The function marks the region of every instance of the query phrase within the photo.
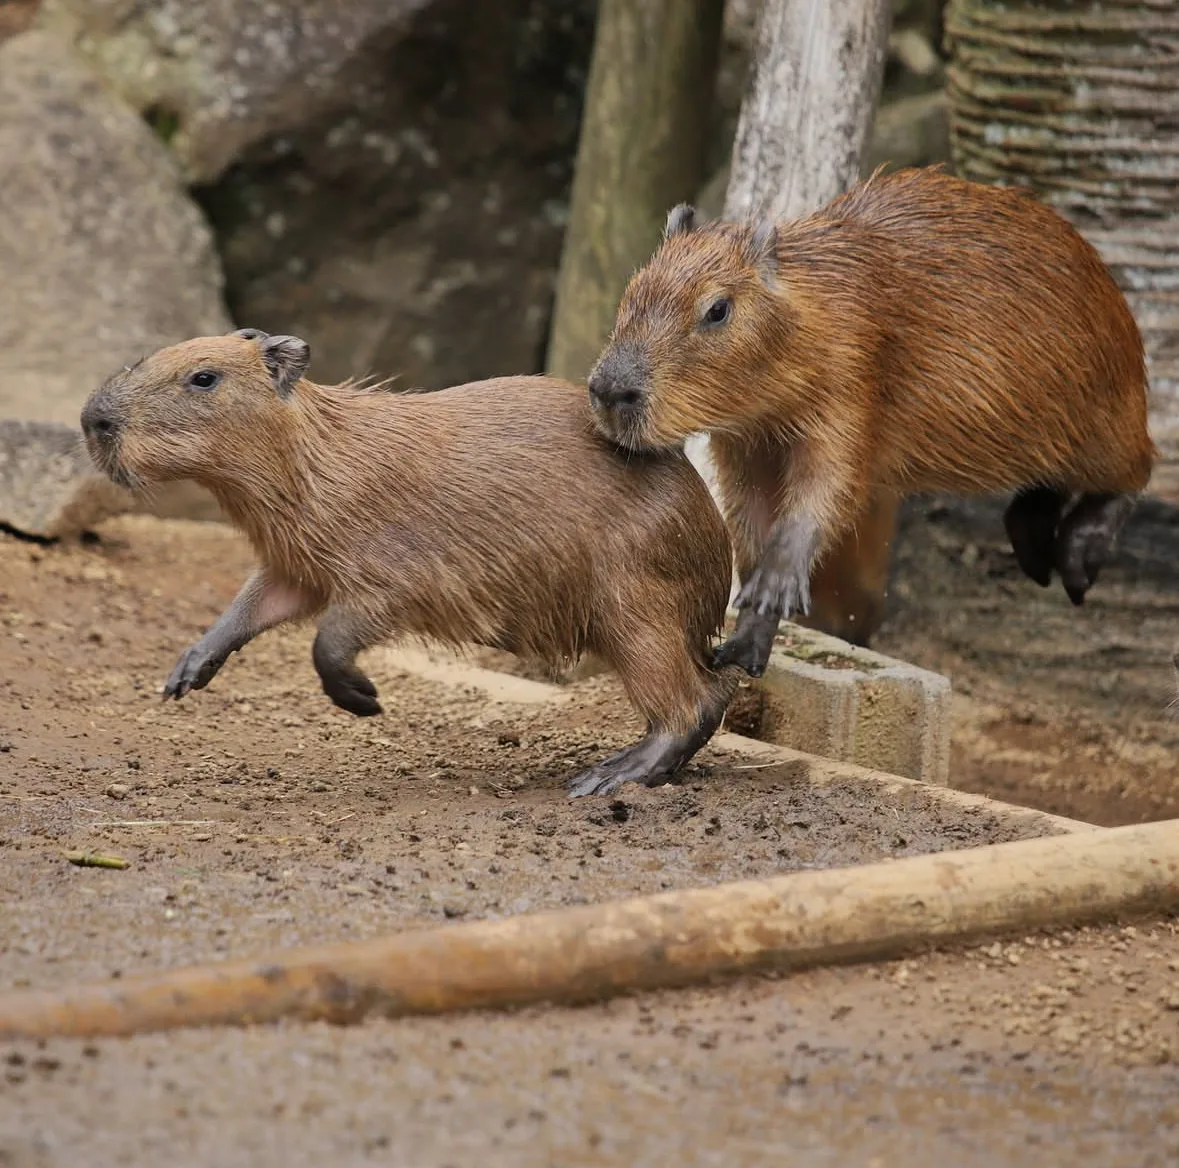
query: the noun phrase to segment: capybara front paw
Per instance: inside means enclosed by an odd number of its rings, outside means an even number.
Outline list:
[[[178,700],[191,690],[204,688],[216,674],[224,663],[226,657],[209,654],[199,642],[186,650],[181,656],[164,686],[163,697]]]
[[[734,634],[717,647],[713,654],[713,669],[737,666],[751,677],[759,678],[765,674],[779,622],[777,616],[769,613],[760,614],[745,609],[739,616]]]
[[[382,713],[382,708],[377,699],[377,690],[372,681],[359,671],[358,670],[347,672],[321,678],[324,691],[336,706],[360,717],[374,716]]]

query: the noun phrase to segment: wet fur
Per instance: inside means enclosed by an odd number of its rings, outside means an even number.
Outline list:
[[[592,376],[642,389],[641,407],[594,410],[601,430],[636,449],[667,449],[694,432],[708,432],[742,582],[743,664],[764,667],[765,630],[793,606],[804,612],[812,569],[863,516],[872,490],[974,494],[1015,491],[1007,523],[1022,569],[1043,585],[1056,570],[1076,604],[1109,557],[1134,498],[1147,485],[1156,453],[1147,430],[1146,370],[1141,336],[1125,299],[1094,248],[1062,217],[1025,192],[969,183],[932,168],[873,176],[813,215],[791,223],[697,223],[682,207],[669,214],[664,242],[624,292],[612,336]],[[813,559],[786,566],[772,561],[799,550],[799,517],[818,532]],[[701,315],[722,294],[733,299],[733,314],[723,330],[706,326]]]
[[[589,422],[582,387],[545,377],[505,377],[425,394],[394,394],[379,386],[322,386],[271,368],[255,335],[196,339],[162,351],[108,381],[86,409],[116,418],[120,437],[114,447],[91,441],[95,460],[108,472],[146,483],[188,476],[207,487],[256,549],[265,579],[207,635],[218,651],[192,649],[169,681],[177,696],[206,683],[246,632],[282,612],[285,619],[320,619],[313,658],[331,700],[356,713],[379,713],[375,689],[352,662],[362,648],[404,634],[452,644],[479,643],[555,663],[593,652],[615,668],[648,727],[645,761],[663,745],[714,732],[736,680],[710,671],[710,637],[719,632],[728,596],[732,556],[724,522],[686,456],[635,455],[605,442]],[[204,367],[225,371],[217,392],[202,394],[182,387],[191,370]],[[615,772],[600,772],[588,790],[609,790]],[[625,777],[644,778],[643,767],[631,766]]]

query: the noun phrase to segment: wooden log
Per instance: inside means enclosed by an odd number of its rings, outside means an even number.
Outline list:
[[[630,273],[656,247],[669,207],[693,196],[704,179],[706,140],[713,98],[723,15],[723,0],[601,0],[591,62],[570,209],[559,273],[547,363],[551,373],[578,381],[586,377],[611,331],[618,303]]]
[[[759,23],[749,84],[738,121],[723,217],[740,220],[765,212],[780,220],[801,217],[842,193],[858,179],[860,162],[871,134],[883,76],[891,14],[890,0],[766,0]],[[819,567],[812,581],[812,611],[810,617],[794,616],[798,622],[864,645],[881,621],[897,502],[890,493],[874,498],[856,526]],[[706,443],[694,448],[692,458],[707,479],[710,472]]]
[[[696,984],[755,971],[786,971],[839,962],[894,958],[929,946],[1015,930],[1068,925],[1179,906],[1179,819],[942,853],[853,868],[805,872],[589,906],[406,932],[388,938],[300,949],[255,960],[203,966],[62,990],[18,992],[0,998],[0,1039],[124,1035],[185,1026],[258,1023],[287,1017],[351,1023],[371,1014],[400,1016],[530,1004],[588,1002],[635,990]]]

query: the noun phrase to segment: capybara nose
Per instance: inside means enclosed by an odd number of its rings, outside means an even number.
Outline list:
[[[628,379],[599,370],[590,377],[587,384],[592,403],[596,406],[607,409],[624,408],[632,408],[638,405],[641,398],[641,389]]]
[[[81,426],[86,439],[108,441],[116,435],[118,424],[107,404],[99,398],[92,398],[85,406],[81,415]]]

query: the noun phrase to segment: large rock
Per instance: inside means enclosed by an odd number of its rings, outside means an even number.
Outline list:
[[[232,327],[221,298],[222,276],[211,233],[201,213],[184,190],[168,150],[69,47],[47,32],[33,29],[0,44],[0,252],[0,417],[57,422],[76,428],[80,409],[90,391],[115,369],[149,351],[192,335],[225,332]],[[198,512],[212,513],[206,496],[187,490]]]
[[[169,0],[44,0],[42,22],[72,39],[90,56],[125,100],[150,118],[170,142],[190,182],[208,182],[217,177],[247,147],[273,133],[294,128],[353,97],[358,80],[353,67],[358,55],[375,45],[393,41],[428,0]]]
[[[161,345],[195,334],[227,331],[231,326],[221,299],[222,280],[212,236],[200,212],[183,190],[168,152],[136,115],[123,106],[69,49],[44,32],[30,31],[0,44],[0,253],[5,260],[0,288],[0,414],[75,424],[86,394],[121,364]]]
[[[132,495],[96,472],[80,440],[78,429],[58,423],[24,422],[0,418],[0,524],[28,536],[54,539],[87,531],[111,515],[132,509],[136,503]]]
[[[371,372],[398,376],[397,385],[434,388],[484,376],[537,371],[543,361],[595,15],[594,0],[575,0],[559,5],[526,0],[474,5],[468,0],[436,0],[402,40],[369,58],[363,72],[372,82],[362,102],[255,147],[201,198],[218,232],[234,313],[240,324],[305,336],[313,350],[312,376],[330,380]]]

